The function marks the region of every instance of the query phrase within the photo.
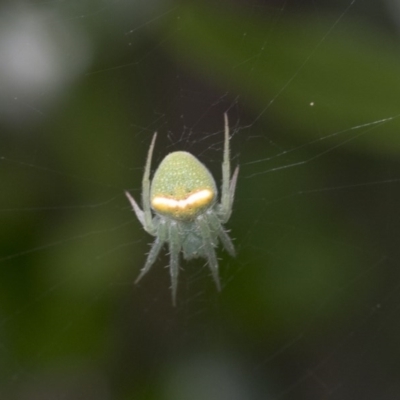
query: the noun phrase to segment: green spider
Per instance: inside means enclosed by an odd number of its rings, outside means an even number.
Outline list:
[[[218,269],[218,263],[215,251],[219,238],[227,251],[231,256],[235,256],[235,250],[232,242],[223,226],[229,219],[231,214],[239,168],[235,169],[232,179],[230,179],[230,157],[228,116],[224,113],[225,131],[224,150],[222,168],[222,178],[221,203],[217,202],[218,191],[214,179],[206,167],[196,158],[188,152],[180,151],[170,153],[163,160],[156,171],[150,184],[150,177],[151,161],[156,138],[155,132],[148,152],[142,184],[142,210],[129,192],[125,193],[139,221],[147,232],[156,238],[149,253],[145,264],[135,282],[137,284],[149,270],[156,260],[160,251],[165,243],[169,244],[170,258],[170,271],[172,286],[172,301],[175,306],[176,301],[179,267],[179,255],[182,250],[184,259],[189,260],[193,258],[201,257],[207,260],[218,291],[221,291]]]

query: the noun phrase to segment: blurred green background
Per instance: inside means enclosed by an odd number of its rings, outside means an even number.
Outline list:
[[[287,1],[72,1],[64,2],[3,2],[0,7],[0,220],[0,399],[221,399],[400,399],[400,247],[400,164],[399,10],[396,1]],[[146,154],[154,130],[159,132],[153,159],[153,169],[169,151],[189,150],[207,165],[220,183],[223,137],[223,112],[229,112],[233,164],[241,167],[233,214],[227,226],[239,254],[233,259],[219,250],[222,292],[218,294],[204,260],[182,261],[177,306],[172,308],[167,248],[139,286],[133,283],[146,258],[152,238],[142,230],[123,193],[128,189],[138,200]]]

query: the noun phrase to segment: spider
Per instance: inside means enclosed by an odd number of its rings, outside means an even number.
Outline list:
[[[168,243],[170,255],[170,271],[172,287],[172,302],[175,307],[178,282],[179,264],[179,255],[182,250],[184,259],[188,260],[199,257],[206,258],[218,291],[221,291],[218,269],[218,263],[215,251],[219,238],[226,250],[231,256],[235,256],[235,250],[232,242],[223,226],[230,218],[239,169],[237,166],[231,179],[230,176],[230,159],[228,118],[226,113],[224,113],[225,133],[222,171],[221,202],[217,202],[218,193],[215,181],[209,171],[198,159],[188,152],[180,151],[172,152],[165,157],[154,174],[152,182],[150,184],[150,172],[153,151],[157,134],[154,134],[148,153],[142,183],[142,210],[129,192],[125,193],[139,221],[148,233],[156,238],[150,250],[145,264],[135,282],[137,284],[151,268],[164,244]]]

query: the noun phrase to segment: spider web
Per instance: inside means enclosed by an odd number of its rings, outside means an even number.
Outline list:
[[[0,397],[6,399],[190,399],[393,399],[400,396],[398,355],[400,276],[398,271],[400,219],[397,215],[400,193],[397,74],[399,68],[397,14],[395,3],[357,1],[327,2],[252,1],[248,2],[193,2],[69,1],[19,3],[0,7],[0,170],[2,186],[0,280]],[[233,214],[227,226],[238,253],[235,259],[218,249],[223,290],[218,293],[203,259],[181,263],[177,308],[172,308],[167,248],[140,285],[132,285],[144,263],[152,238],[143,231],[123,194],[127,189],[139,200],[145,158],[153,132],[158,131],[152,171],[169,151],[188,150],[205,163],[220,183],[223,142],[223,113],[227,110],[230,120],[232,167],[241,166]]]

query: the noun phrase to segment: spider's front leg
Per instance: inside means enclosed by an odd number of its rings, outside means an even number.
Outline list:
[[[217,213],[220,218],[221,223],[226,223],[229,219],[231,215],[234,198],[239,170],[239,166],[237,166],[235,170],[229,185],[228,189],[223,188],[223,190],[229,190],[226,195],[222,194],[221,197],[221,202],[219,205]]]
[[[156,132],[154,135],[149,149],[142,181],[142,203],[143,211],[139,206],[130,193],[126,191],[125,193],[128,199],[131,204],[136,215],[138,219],[146,231],[151,235],[155,236],[156,232],[156,228],[154,224],[152,215],[151,211],[150,198],[150,173],[152,157],[154,147],[157,134]]]
[[[139,206],[132,196],[131,196],[129,192],[125,191],[125,193],[129,201],[132,206],[133,210],[139,221],[147,232],[153,236],[155,236],[156,230],[155,226],[151,218],[150,219],[150,223],[149,225],[148,220],[145,216],[145,213]]]
[[[147,232],[154,235],[156,230],[154,225],[151,211],[150,194],[150,173],[152,157],[156,138],[158,133],[154,133],[146,161],[145,170],[142,181],[142,202],[144,223],[144,227]]]
[[[231,179],[230,174],[230,145],[228,117],[226,113],[224,115],[225,126],[224,133],[224,150],[222,168],[222,180],[221,197],[221,201],[220,208],[218,213],[221,218],[221,222],[224,223],[228,221],[231,215],[234,196],[239,169],[237,166]]]
[[[142,211],[137,203],[127,190],[126,192],[125,190],[125,195],[126,195],[139,221],[142,225],[144,227],[145,227],[145,223],[144,212]]]

